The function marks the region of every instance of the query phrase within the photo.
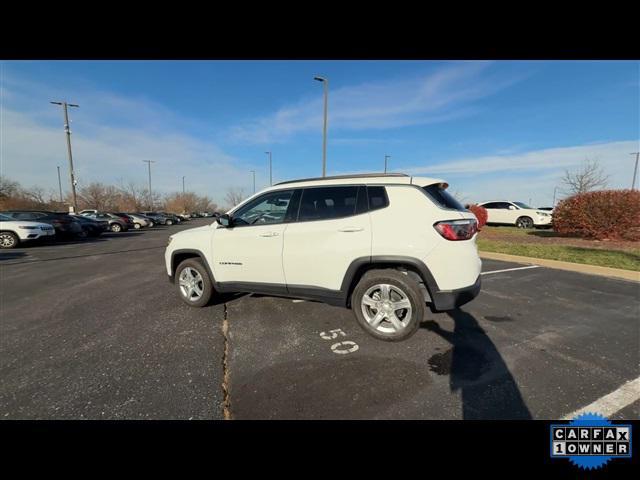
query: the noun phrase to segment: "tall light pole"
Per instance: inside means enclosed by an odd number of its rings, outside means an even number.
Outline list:
[[[57,166],[57,170],[59,185],[59,189],[60,203],[63,203],[63,198],[61,182],[60,166]]]
[[[390,156],[385,154],[384,171],[385,175],[387,172],[387,161],[389,157],[390,159]]]
[[[329,82],[326,78],[318,76],[314,76],[314,80],[319,81],[323,83],[324,101],[324,112],[323,135],[323,158],[322,177],[326,177],[326,158],[327,136],[327,126],[328,118],[327,120],[328,98],[328,86]]]
[[[182,184],[183,196],[185,193],[185,176],[182,176]]]
[[[265,153],[269,155],[269,168],[270,186],[272,186],[273,185],[272,180],[272,152],[270,151],[266,152]]]
[[[148,199],[149,203],[149,210],[153,210],[152,200],[151,179],[151,163],[155,163],[155,161],[148,160],[144,160],[142,161],[148,164],[148,183],[149,195]]]
[[[253,174],[253,192],[255,195],[256,190],[255,175],[255,170],[254,170],[249,171]]]
[[[556,195],[557,187],[558,186],[554,187],[553,200],[552,207],[555,207]]]
[[[69,126],[68,107],[72,107],[79,108],[79,105],[75,104],[70,104],[66,102],[58,102],[50,101],[51,104],[59,105],[63,106],[64,120],[64,126],[66,135],[68,156],[70,171],[70,178],[72,193],[73,205],[74,211],[78,212],[77,211],[77,205],[76,188],[75,190],[76,183],[73,165],[72,153],[70,137],[71,133]]]
[[[634,171],[632,185],[631,189],[633,190],[635,189],[636,177],[637,173],[638,165],[640,154],[640,152],[632,152],[634,153],[630,153],[630,155],[634,155],[635,153],[636,157]]]

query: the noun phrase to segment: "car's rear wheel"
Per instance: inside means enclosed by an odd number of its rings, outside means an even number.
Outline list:
[[[392,269],[371,270],[362,277],[353,292],[351,300],[351,306],[358,322],[365,331],[376,338],[387,341],[399,341],[407,339],[415,333],[419,327],[425,313],[425,302],[419,284],[406,274]]]
[[[186,303],[191,306],[198,307],[202,307],[208,304],[213,293],[213,285],[206,269],[201,261],[196,258],[192,258],[182,261],[176,270],[176,283],[180,297]]]
[[[169,219],[166,220],[166,225],[172,225],[173,223],[173,221]]]
[[[122,227],[121,225],[117,223],[113,223],[110,228],[112,232],[113,232],[117,233],[122,231]]]
[[[142,225],[141,224],[136,222],[135,224],[134,222],[134,228],[137,229],[141,229],[142,227]]]
[[[5,249],[15,248],[19,245],[19,240],[18,236],[11,232],[0,232],[0,248]]]
[[[529,217],[525,216],[521,216],[523,217],[519,217],[516,221],[516,227],[526,229],[533,228],[534,224],[533,219]]]

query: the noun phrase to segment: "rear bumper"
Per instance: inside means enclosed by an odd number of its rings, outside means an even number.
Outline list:
[[[479,275],[473,285],[455,290],[431,292],[431,306],[434,311],[444,311],[453,310],[473,300],[479,293],[481,289],[481,276]]]

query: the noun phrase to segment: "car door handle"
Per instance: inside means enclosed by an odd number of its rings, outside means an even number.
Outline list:
[[[277,232],[269,232],[265,233],[259,234],[259,236],[264,237],[274,237],[279,235],[279,233]]]
[[[364,230],[362,227],[354,227],[348,226],[350,227],[344,227],[339,229],[338,231],[341,232],[358,232]]]

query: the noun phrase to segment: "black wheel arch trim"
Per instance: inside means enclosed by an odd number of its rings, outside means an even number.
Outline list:
[[[341,290],[344,296],[344,305],[346,306],[352,291],[358,279],[356,275],[361,268],[365,266],[387,265],[396,266],[407,266],[418,272],[429,294],[431,300],[429,304],[431,310],[435,312],[451,310],[475,298],[480,291],[480,275],[473,285],[455,290],[441,290],[429,268],[419,259],[408,256],[384,255],[374,255],[355,259],[348,268],[343,279]]]
[[[427,266],[420,260],[416,258],[407,256],[385,255],[374,255],[372,256],[360,257],[356,259],[349,265],[342,282],[341,291],[345,293],[345,299],[348,299],[355,285],[356,275],[361,268],[367,266],[384,265],[403,266],[407,266],[411,267],[417,271],[424,283],[432,300],[434,299],[434,294],[440,290],[432,274]]]
[[[184,254],[193,254],[193,257],[197,257],[201,259],[203,264],[206,269],[210,279],[215,288],[216,283],[215,278],[211,270],[208,262],[203,252],[197,249],[177,249],[172,252],[171,257],[171,275],[169,275],[169,282],[174,283],[175,279],[175,275],[177,266],[175,258],[177,255]]]

